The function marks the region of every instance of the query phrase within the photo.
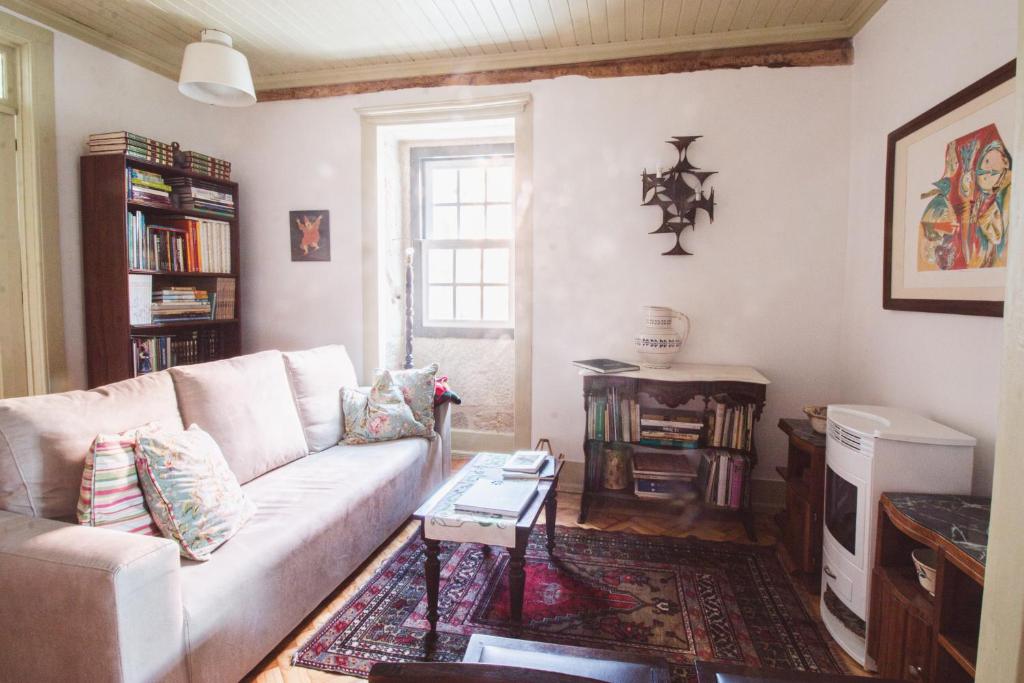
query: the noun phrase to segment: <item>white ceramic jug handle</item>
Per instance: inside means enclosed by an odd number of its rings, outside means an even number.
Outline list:
[[[685,328],[681,335],[681,343],[685,344],[688,338],[691,326],[691,322],[687,315],[681,312],[673,310],[673,316],[679,318],[685,322]]]

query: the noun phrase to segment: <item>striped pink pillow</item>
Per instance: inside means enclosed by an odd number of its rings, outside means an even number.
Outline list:
[[[98,435],[86,458],[76,515],[80,524],[154,536],[162,535],[149,512],[138,480],[134,451],[140,430],[132,430],[120,435]]]

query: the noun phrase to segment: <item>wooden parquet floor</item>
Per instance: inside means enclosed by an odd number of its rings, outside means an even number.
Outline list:
[[[326,600],[246,678],[251,682],[264,683],[366,682],[364,679],[291,666],[292,655],[333,613],[339,609],[412,534],[418,532],[418,523],[410,521],[370,558],[352,578],[344,583]],[[742,524],[731,517],[719,517],[710,512],[701,513],[693,506],[666,509],[656,505],[638,505],[614,501],[602,501],[592,506],[585,528],[645,534],[683,537],[690,536],[706,540],[748,543]],[[560,493],[558,499],[558,525],[576,526],[580,502],[579,494]],[[756,528],[759,544],[776,545],[779,530],[768,515],[756,515]],[[809,612],[818,620],[817,594],[795,582]],[[834,651],[851,673],[870,676],[836,647]]]

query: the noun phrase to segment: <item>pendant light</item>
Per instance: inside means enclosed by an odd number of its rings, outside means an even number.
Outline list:
[[[221,31],[205,28],[201,33],[201,42],[190,43],[185,50],[178,85],[179,92],[193,99],[208,104],[233,107],[249,106],[257,101],[247,59],[242,53],[234,49],[231,37]]]

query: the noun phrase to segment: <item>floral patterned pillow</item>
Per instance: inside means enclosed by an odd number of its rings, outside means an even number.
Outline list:
[[[391,373],[385,370],[379,374],[369,394],[347,388],[343,388],[343,409],[345,424],[345,435],[342,443],[357,444],[385,441],[414,436],[429,437],[433,429],[416,420],[401,391],[394,385]]]
[[[165,536],[178,542],[182,556],[194,560],[209,560],[213,551],[233,536],[255,514],[255,506],[244,494],[235,476],[229,468],[220,448],[211,436],[194,424],[184,431],[140,434],[136,446],[136,463],[139,479],[151,514]]]
[[[434,430],[434,412],[435,378],[439,368],[438,363],[433,363],[423,368],[395,371],[390,371],[395,385],[400,391],[405,401],[409,406],[415,419],[422,424],[429,430]]]

